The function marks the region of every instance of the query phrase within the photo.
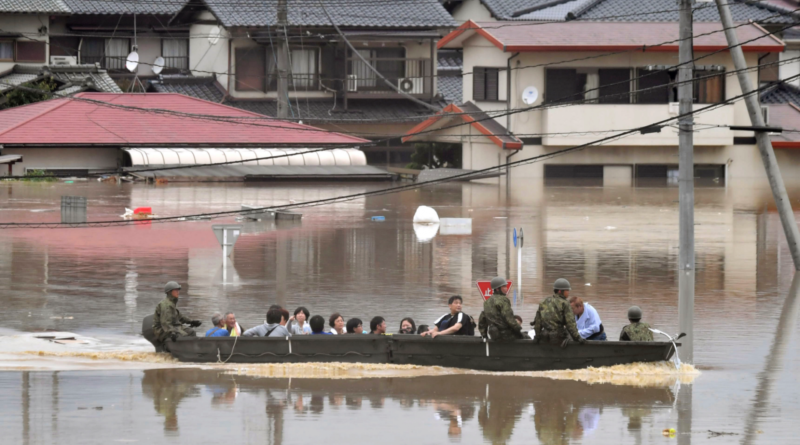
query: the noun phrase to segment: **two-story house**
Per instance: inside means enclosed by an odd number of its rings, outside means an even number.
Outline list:
[[[627,0],[578,0],[557,5],[535,2],[489,0],[468,2],[471,6],[503,4],[520,8],[518,12],[480,22],[468,21],[439,42],[439,49],[463,49],[463,104],[453,106],[411,130],[404,141],[431,140],[462,143],[464,168],[479,169],[555,153],[563,149],[588,143],[619,131],[646,126],[677,115],[676,70],[668,68],[678,63],[677,5],[672,10],[659,0],[642,0],[635,5]],[[511,178],[591,178],[605,184],[631,184],[636,180],[677,178],[678,130],[668,126],[655,133],[637,134],[514,168],[510,172]],[[729,130],[729,125],[751,126],[744,103],[739,100],[696,115],[694,136],[696,175],[723,185],[728,178],[764,178],[764,173],[752,133]],[[695,11],[694,39],[695,73],[695,109],[723,102],[741,94],[716,9]],[[742,25],[736,29],[744,51],[753,85],[758,83],[759,63],[784,50],[784,43],[757,23],[747,24],[747,18],[768,22],[773,28],[793,23],[794,18],[773,9],[741,2],[733,2],[734,19]],[[786,176],[800,171],[800,158],[787,149],[776,153]]]
[[[417,0],[364,2],[356,0],[344,0],[325,3],[325,9],[345,36],[339,35],[331,21],[319,5],[303,1],[288,0],[288,26],[278,26],[276,0],[255,3],[249,0],[195,0],[186,5],[173,22],[173,26],[188,26],[190,76],[165,76],[152,82],[154,89],[161,92],[177,92],[218,101],[273,117],[277,116],[277,58],[275,48],[280,40],[288,41],[290,73],[289,90],[290,118],[331,130],[347,132],[382,142],[380,146],[365,149],[373,162],[394,162],[414,147],[400,147],[397,138],[435,112],[410,100],[387,85],[366,64],[372,65],[380,74],[415,98],[438,107],[444,106],[444,99],[437,86],[437,42],[455,27],[455,21],[437,1]],[[345,38],[356,48],[357,54],[349,49]]]

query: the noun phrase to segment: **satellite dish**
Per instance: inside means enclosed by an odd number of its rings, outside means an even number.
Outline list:
[[[533,86],[529,86],[523,91],[522,96],[522,100],[525,104],[530,105],[534,104],[537,100],[539,95],[537,88]]]
[[[219,40],[220,39],[221,31],[219,27],[215,26],[209,31],[208,40],[211,45],[215,45]]]
[[[155,59],[152,68],[153,73],[157,75],[161,73],[164,68],[165,62],[165,61],[163,57],[160,56]]]
[[[137,52],[133,51],[127,56],[126,61],[126,67],[128,71],[133,72],[135,71],[138,66],[139,62],[139,56]]]

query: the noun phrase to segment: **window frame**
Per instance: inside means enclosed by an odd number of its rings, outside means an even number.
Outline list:
[[[16,60],[16,40],[12,39],[0,39],[0,43],[7,43],[11,44],[12,52],[12,58],[10,59],[0,59],[0,62],[15,62]]]
[[[476,66],[472,68],[472,97],[473,101],[488,102],[505,102],[505,99],[500,99],[500,72],[506,70],[506,67]],[[489,88],[489,73],[492,73],[495,78],[495,86],[493,98],[488,94]],[[483,94],[481,95],[477,94],[476,86],[480,83],[482,83]],[[478,80],[482,78],[482,82]]]
[[[269,63],[268,58],[270,55],[264,46],[259,45],[255,47],[247,46],[234,48],[234,91],[248,93],[256,92],[267,93],[269,90],[269,79],[270,75],[269,70]],[[245,53],[251,51],[258,53],[260,48],[264,58],[262,70],[263,74],[260,83],[260,89],[256,87],[240,88],[240,82],[238,65],[240,58],[239,52]]]
[[[289,60],[290,64],[289,77],[289,88],[298,91],[317,91],[321,89],[319,84],[321,57],[321,47],[317,46],[289,46]],[[314,58],[315,62],[314,67],[314,72],[310,74],[312,78],[312,82],[310,86],[294,86],[294,71],[290,68],[293,61],[292,51],[296,51],[306,51],[310,50],[314,52]],[[273,91],[270,87],[272,86],[271,82],[267,86],[269,91]],[[267,51],[267,57],[270,57],[270,51]],[[304,74],[304,76],[308,76],[309,74]],[[275,91],[277,91],[277,87],[276,85]]]
[[[47,42],[43,41],[34,40],[28,41],[24,41],[16,40],[14,44],[14,61],[21,63],[43,63],[47,64],[48,51],[47,50]],[[41,44],[44,51],[43,54],[43,58],[39,60],[27,59],[20,59],[19,56],[20,53],[19,48],[20,43],[24,44]]]
[[[190,69],[190,38],[173,38],[160,38],[161,56],[165,59],[164,70],[170,72],[179,72]],[[164,49],[164,43],[168,40],[177,40],[185,42],[186,48],[186,56],[166,56]],[[185,59],[186,63],[185,62],[186,68],[179,67],[169,66],[169,59]]]

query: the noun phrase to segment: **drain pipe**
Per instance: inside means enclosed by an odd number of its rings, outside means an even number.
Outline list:
[[[509,134],[511,134],[511,109],[512,85],[511,78],[512,76],[511,61],[520,55],[520,52],[517,52],[507,59],[506,86],[506,96],[507,94],[506,103],[506,129]],[[510,167],[506,166],[506,198],[508,199],[510,195]],[[510,162],[510,159],[520,151],[522,150],[520,149],[511,154],[506,157],[506,163]]]

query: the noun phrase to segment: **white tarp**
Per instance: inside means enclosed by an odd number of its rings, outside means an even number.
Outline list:
[[[252,148],[128,148],[124,150],[130,158],[131,166],[178,165],[197,165],[212,164],[236,161],[246,161],[232,165],[302,166],[362,166],[367,165],[365,154],[357,149],[334,149],[318,151],[314,148],[300,149]],[[276,156],[283,156],[272,159],[262,159]]]

